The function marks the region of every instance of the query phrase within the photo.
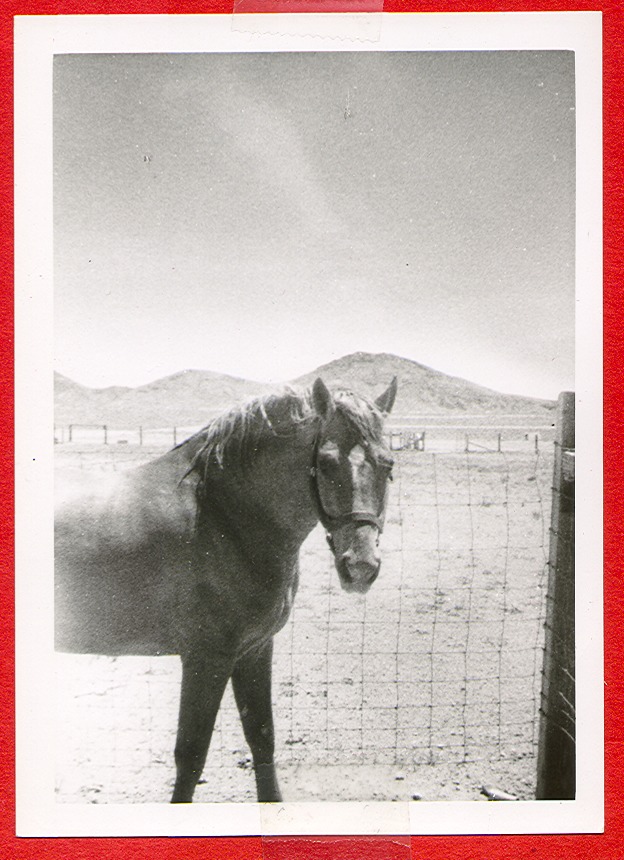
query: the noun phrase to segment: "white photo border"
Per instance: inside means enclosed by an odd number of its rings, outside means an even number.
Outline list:
[[[602,832],[604,820],[603,646],[602,627],[602,104],[601,14],[592,12],[531,13],[260,15],[23,16],[15,18],[16,284],[16,579],[17,831],[20,836],[179,836],[302,834],[484,834]],[[577,175],[576,280],[576,465],[577,800],[504,803],[445,802],[232,804],[228,803],[172,806],[156,804],[103,805],[54,803],[54,722],[46,711],[54,700],[53,645],[53,553],[52,476],[53,472],[52,81],[53,56],[60,53],[325,51],[530,50],[574,50],[576,58]]]

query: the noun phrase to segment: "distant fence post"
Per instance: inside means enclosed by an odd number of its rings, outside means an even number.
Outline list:
[[[83,430],[87,428],[91,430],[103,430],[103,442],[106,446],[108,443],[108,426],[104,424],[86,424],[75,423],[73,424],[69,424],[68,429],[68,442],[72,442],[74,439],[74,431],[82,429]]]
[[[574,485],[575,410],[574,393],[565,392],[559,395],[554,471],[547,601],[546,609],[544,661],[543,667],[537,773],[537,799],[574,799],[576,792],[575,717],[575,593],[574,534],[575,512]]]

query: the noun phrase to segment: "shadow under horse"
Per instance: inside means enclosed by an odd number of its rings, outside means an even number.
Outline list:
[[[298,560],[301,544],[320,519],[324,526],[342,586],[346,591],[366,593],[380,571],[379,535],[382,530],[392,459],[383,438],[383,420],[393,406],[397,388],[396,377],[375,403],[348,391],[330,392],[320,377],[308,393],[286,391],[234,408],[160,458],[121,475],[104,491],[95,490],[65,503],[57,513],[55,528],[55,619],[57,651],[109,655],[181,655],[182,684],[175,756],[177,775],[171,802],[190,802],[204,766],[216,716],[227,681],[231,679],[246,739],[253,755],[258,801],[281,801],[274,765],[274,735],[271,698],[272,639],[287,621],[298,585]]]

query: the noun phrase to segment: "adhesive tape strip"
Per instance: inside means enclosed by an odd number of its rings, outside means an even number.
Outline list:
[[[235,0],[232,18],[232,30],[255,34],[327,38],[358,43],[365,42],[378,42],[381,35],[383,0]]]

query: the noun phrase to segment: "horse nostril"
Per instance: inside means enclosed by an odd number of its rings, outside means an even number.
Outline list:
[[[352,550],[353,549],[349,549],[343,553],[341,557],[341,563],[344,565],[351,565],[354,559],[354,554]]]
[[[346,556],[348,554],[344,554],[340,561],[339,571],[343,580],[348,583],[351,583],[353,580],[353,576],[350,570],[349,565],[349,561]]]

